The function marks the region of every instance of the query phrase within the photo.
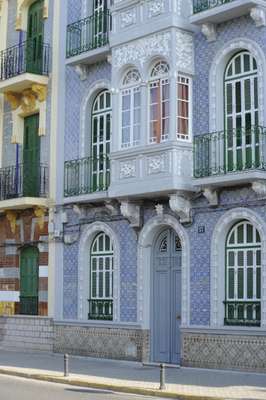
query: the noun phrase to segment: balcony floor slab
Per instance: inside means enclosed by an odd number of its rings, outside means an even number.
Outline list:
[[[33,84],[48,85],[49,78],[46,76],[28,73],[23,73],[23,74],[1,81],[0,82],[0,93],[3,93],[11,91],[20,92],[32,86]]]
[[[110,53],[110,47],[111,46],[108,45],[101,47],[95,49],[89,50],[78,55],[67,58],[66,63],[66,65],[73,66],[84,65],[88,65],[93,64],[99,61],[103,61],[107,59],[107,57]]]
[[[49,200],[46,198],[25,197],[24,197],[19,198],[11,199],[0,201],[0,212],[2,212],[6,210],[21,210],[29,208],[38,207],[48,208],[49,206]]]
[[[266,180],[266,171],[260,170],[249,170],[245,171],[238,171],[221,175],[214,175],[206,177],[198,178],[193,178],[193,186],[196,187],[206,188],[209,187],[215,188],[228,187],[237,186],[246,184],[250,184],[256,181]]]

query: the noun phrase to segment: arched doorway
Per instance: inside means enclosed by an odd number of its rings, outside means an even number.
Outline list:
[[[155,241],[152,262],[152,299],[151,312],[152,310],[151,327],[152,359],[156,362],[162,362],[180,364],[180,335],[181,313],[181,280],[182,258],[182,250],[180,238],[173,229],[168,228],[162,231]]]
[[[20,257],[20,314],[29,315],[38,315],[38,285],[39,275],[38,271],[39,259],[39,252],[37,248],[29,246],[22,249]]]

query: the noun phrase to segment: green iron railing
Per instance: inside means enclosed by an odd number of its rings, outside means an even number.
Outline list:
[[[221,175],[231,173],[255,169],[266,170],[266,128],[257,126],[248,129],[244,128],[232,130],[216,132],[197,136],[194,139],[194,177],[198,178]]]
[[[244,302],[238,301],[225,301],[225,317],[224,321],[225,325],[252,326],[260,326],[261,320],[261,303],[258,301],[253,302],[243,301]]]
[[[102,300],[96,299],[90,299],[88,300],[89,304],[89,310],[88,319],[93,320],[112,320],[113,318],[113,300],[107,299],[100,299]]]
[[[193,12],[194,14],[208,10],[216,7],[222,5],[233,2],[235,0],[194,0],[193,3]]]
[[[65,176],[64,193],[65,197],[75,196],[85,194],[87,194],[100,191],[104,191],[108,189],[110,182],[110,161],[108,155],[104,155],[98,158],[94,158],[88,157],[80,159],[68,161],[65,162]]]
[[[34,74],[45,75],[45,76],[49,74],[49,68],[50,46],[41,42],[39,43],[34,43],[29,40],[19,44],[11,47],[4,50],[0,52],[0,80],[3,81],[17,76],[26,73],[30,73]]]
[[[66,54],[67,58],[75,56],[94,49],[99,48],[108,44],[109,42],[109,34],[111,27],[111,18],[109,10],[103,12],[97,13],[91,16],[78,21],[67,26],[67,49]]]

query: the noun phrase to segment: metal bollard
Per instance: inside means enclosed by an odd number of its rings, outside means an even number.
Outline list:
[[[165,366],[164,364],[160,364],[160,390],[166,390],[165,377]]]
[[[67,377],[69,376],[69,358],[68,354],[64,354],[64,376]]]

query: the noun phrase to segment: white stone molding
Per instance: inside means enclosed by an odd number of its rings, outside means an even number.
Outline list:
[[[203,24],[201,29],[202,33],[206,38],[208,42],[212,42],[216,40],[217,36],[216,27],[216,25],[212,23],[207,23]]]
[[[219,201],[218,196],[218,191],[210,188],[205,188],[203,192],[204,197],[206,198],[211,206],[217,206]]]
[[[168,31],[152,35],[148,37],[136,40],[128,44],[120,46],[121,47],[114,48],[112,57],[113,61],[113,68],[119,69],[125,65],[129,65],[138,63],[142,66],[153,56],[161,55],[163,57],[169,58],[171,50],[171,33]]]
[[[252,183],[252,190],[259,195],[264,197],[265,195],[266,197],[266,181],[262,181],[263,180],[259,181],[256,181]]]
[[[152,265],[153,247],[154,241],[156,237],[162,229],[171,228],[176,232],[180,239],[182,246],[182,269],[181,278],[182,282],[181,287],[182,287],[181,324],[181,328],[189,327],[190,321],[190,247],[188,234],[175,217],[166,214],[162,216],[156,216],[147,221],[140,233],[138,244],[138,322],[142,325],[143,329],[150,329],[151,323],[150,306],[151,308],[151,282],[152,276],[151,271]]]
[[[107,89],[111,91],[111,85],[110,81],[106,80],[98,80],[91,85],[88,91],[83,99],[81,103],[80,117],[81,125],[81,129],[80,148],[79,150],[81,158],[88,156],[88,149],[90,149],[90,145],[89,141],[91,136],[91,119],[92,107],[94,100],[98,93],[102,90]]]
[[[157,216],[163,217],[164,211],[164,206],[161,204],[157,204],[155,207],[156,212]]]
[[[35,0],[17,0],[17,5],[16,26],[16,30],[20,30],[27,31],[28,10],[31,5]],[[48,18],[49,4],[49,0],[44,0],[43,16],[44,20]]]
[[[255,7],[251,8],[250,12],[250,16],[253,20],[255,23],[256,27],[259,27],[266,26],[266,8],[257,6],[258,7]]]
[[[132,178],[136,177],[136,160],[125,160],[127,161],[120,162],[120,167],[119,176],[121,180],[125,179]]]
[[[262,251],[262,256],[261,265],[262,269],[261,278],[262,292],[261,307],[262,312],[261,319],[261,328],[262,330],[266,328],[266,224],[258,214],[251,210],[246,208],[237,208],[229,211],[222,215],[216,224],[212,237],[211,246],[211,251],[210,278],[211,282],[210,303],[211,308],[210,323],[211,328],[224,328],[224,307],[223,303],[224,299],[225,277],[225,247],[227,234],[233,225],[240,220],[247,220],[256,227],[261,237]]]
[[[175,194],[170,195],[169,205],[172,211],[177,214],[180,220],[180,223],[187,223],[191,222],[191,202],[182,195],[181,195],[177,193]]]
[[[120,210],[122,215],[128,220],[129,220],[131,226],[135,228],[139,228],[141,225],[141,218],[140,213],[141,209],[140,206],[132,202],[126,201],[121,201],[121,203]]]
[[[165,0],[150,0],[148,4],[148,17],[151,18],[159,15],[165,12]]]
[[[118,323],[120,320],[120,247],[118,238],[114,231],[106,223],[100,222],[94,222],[86,227],[82,233],[79,244],[78,267],[78,320],[88,320],[88,302],[87,300],[89,295],[90,281],[90,252],[91,246],[95,237],[98,233],[103,232],[111,238],[114,250],[114,260],[113,293],[113,322]]]
[[[120,22],[121,28],[125,28],[132,25],[135,25],[137,21],[137,11],[136,6],[125,11],[120,14]]]
[[[88,73],[88,67],[86,65],[82,64],[79,64],[75,66],[75,71],[78,75],[81,81],[83,81],[87,79]]]
[[[193,37],[190,33],[179,30],[177,30],[176,35],[176,70],[180,72],[189,73],[194,74],[194,46]]]
[[[224,86],[223,77],[226,66],[232,56],[237,52],[243,50],[248,50],[257,61],[258,71],[258,87],[259,109],[259,125],[264,126],[266,120],[265,109],[266,96],[264,96],[265,86],[265,81],[264,77],[266,74],[266,68],[265,55],[262,49],[255,41],[245,38],[239,38],[230,41],[220,48],[213,60],[210,71],[209,78],[209,119],[209,131],[214,132],[219,131],[224,129]]]

